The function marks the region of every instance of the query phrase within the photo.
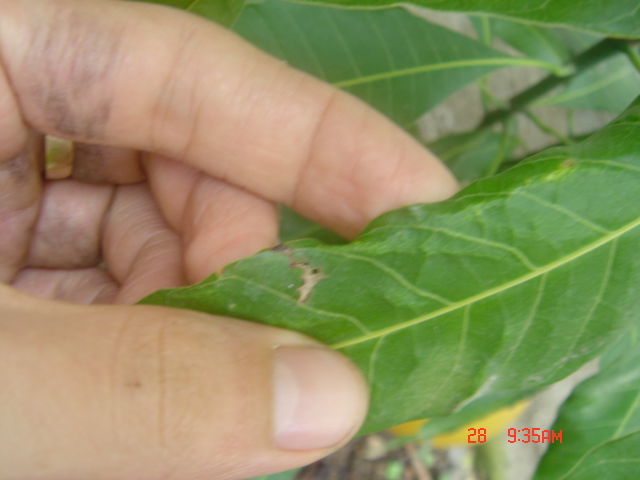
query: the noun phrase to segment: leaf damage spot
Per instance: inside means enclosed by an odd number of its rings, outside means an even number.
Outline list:
[[[301,278],[304,283],[296,289],[299,293],[298,304],[304,304],[309,298],[316,284],[327,277],[322,271],[322,267],[314,267],[309,262],[302,260],[296,258],[293,250],[289,247],[285,245],[280,244],[271,249],[273,252],[282,253],[289,259],[289,268],[302,270]]]
[[[300,263],[293,268],[301,268],[303,271],[302,277],[303,285],[296,290],[300,293],[297,303],[302,304],[307,301],[316,284],[321,280],[328,277],[322,273],[322,269],[319,267],[314,268],[307,264],[303,263]]]
[[[578,167],[578,161],[573,158],[566,158],[557,165],[556,169],[546,174],[543,178],[544,181],[558,181],[562,179],[568,175],[574,173],[576,165]]]

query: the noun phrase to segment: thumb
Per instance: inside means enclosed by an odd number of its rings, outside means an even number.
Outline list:
[[[0,284],[0,474],[0,479],[178,479],[240,479],[286,470],[312,462],[343,445],[359,428],[367,408],[366,387],[358,371],[345,357],[297,333],[243,321],[154,306],[82,306],[37,299]]]

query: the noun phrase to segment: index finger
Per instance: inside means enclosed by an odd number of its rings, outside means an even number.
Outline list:
[[[229,31],[203,19],[172,9],[153,5],[107,0],[69,0],[59,1],[27,0],[19,2],[0,1],[0,53],[25,121],[41,131],[83,142],[141,149],[181,160],[210,174],[274,202],[287,204],[306,216],[348,235],[353,235],[374,216],[402,204],[443,200],[456,190],[456,182],[439,161],[388,120],[358,100],[264,54]]]

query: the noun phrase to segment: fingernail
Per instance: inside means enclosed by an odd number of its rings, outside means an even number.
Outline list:
[[[276,446],[284,450],[308,450],[329,448],[338,444],[360,427],[366,412],[368,397],[366,386],[359,372],[346,358],[336,352],[326,348],[289,346],[277,348],[275,352],[274,373],[274,421]]]

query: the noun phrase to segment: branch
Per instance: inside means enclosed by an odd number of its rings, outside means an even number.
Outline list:
[[[508,108],[494,111],[487,114],[478,128],[485,128],[504,121],[525,110],[533,102],[557,87],[566,83],[577,75],[594,66],[610,58],[614,55],[622,51],[626,51],[627,45],[626,41],[615,39],[605,39],[579,55],[575,57],[573,64],[574,70],[571,75],[560,77],[551,75],[511,99]]]

